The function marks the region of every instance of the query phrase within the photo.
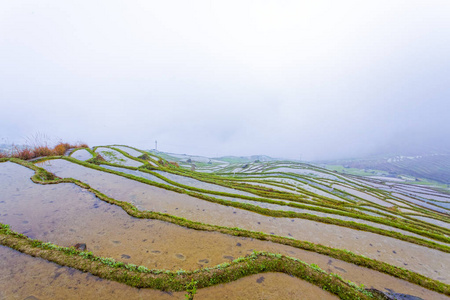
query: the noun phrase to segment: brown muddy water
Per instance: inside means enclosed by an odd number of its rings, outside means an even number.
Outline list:
[[[160,221],[136,219],[130,217],[120,208],[96,199],[92,194],[72,184],[40,185],[32,183],[29,178],[34,172],[24,167],[11,163],[0,163],[0,180],[3,193],[0,199],[0,222],[12,225],[12,229],[32,237],[64,246],[68,246],[81,242],[86,243],[89,251],[100,256],[113,257],[118,260],[154,268],[178,270],[179,269],[194,269],[213,266],[253,252],[253,250],[274,252],[298,258],[309,263],[315,263],[328,272],[336,273],[349,280],[382,290],[388,288],[400,293],[407,293],[422,297],[431,295],[435,298],[440,295],[387,275],[353,265],[318,254],[278,244],[245,238],[234,237],[218,233],[197,231]],[[0,260],[1,265],[7,260]]]
[[[115,282],[101,279],[88,273],[84,273],[74,269],[59,266],[53,263],[26,255],[0,245],[0,299],[25,299],[29,300],[44,299],[165,299],[185,299],[184,292],[165,292],[149,289],[137,289]],[[310,283],[279,273],[265,273],[246,277],[236,281],[198,290],[195,299],[317,299],[338,299],[337,297]]]
[[[435,211],[446,214],[450,216],[450,210],[442,207],[438,207],[434,205],[427,202],[409,197],[403,194],[397,193],[392,193],[392,196],[397,197],[401,199],[417,205],[418,206],[420,206],[422,208],[427,208],[427,209]]]
[[[230,227],[237,227],[255,231],[260,231],[281,236],[286,236],[321,244],[336,248],[344,249],[411,270],[429,277],[450,284],[450,254],[392,238],[358,230],[301,219],[277,218],[264,216],[248,211],[207,202],[187,195],[173,192],[124,178],[120,176],[91,169],[62,160],[53,160],[45,168],[59,176],[75,178],[87,183],[92,187],[115,199],[133,203],[141,209],[150,210],[167,213],[199,222]]]

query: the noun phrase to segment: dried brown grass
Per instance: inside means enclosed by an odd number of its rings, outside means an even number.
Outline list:
[[[20,148],[16,146],[10,154],[4,153],[0,153],[0,158],[9,157],[17,158],[27,160],[39,157],[50,156],[61,156],[65,154],[67,150],[77,148],[88,148],[88,144],[82,143],[72,144],[60,142],[55,147],[51,148],[47,144],[43,145],[37,145],[33,147]]]

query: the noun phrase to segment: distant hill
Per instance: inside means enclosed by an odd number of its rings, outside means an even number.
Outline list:
[[[424,178],[437,181],[446,184],[450,184],[450,154],[446,153],[439,154],[435,153],[428,154],[409,156],[402,155],[378,156],[356,159],[340,160],[321,162],[328,164],[338,164],[347,168],[368,169],[386,171],[393,175],[407,175],[420,178]]]
[[[217,157],[213,159],[218,160],[230,163],[245,163],[257,161],[264,162],[277,160],[277,159],[264,155],[254,155],[250,156],[229,156]]]

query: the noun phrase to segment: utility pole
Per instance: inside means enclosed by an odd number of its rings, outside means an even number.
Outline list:
[[[157,140],[155,140],[155,151],[157,151]]]

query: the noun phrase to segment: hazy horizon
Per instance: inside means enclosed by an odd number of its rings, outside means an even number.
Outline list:
[[[449,131],[450,89],[450,1],[379,1],[372,3],[357,1],[317,1],[313,3],[294,1],[164,1],[99,2],[75,1],[53,2],[1,1],[0,20],[0,142],[21,144],[38,132],[47,135],[51,140],[82,141],[90,145],[125,144],[152,150],[156,139],[160,151],[215,157],[228,155],[245,156],[255,154],[294,159],[313,160],[358,157],[387,152],[448,151],[450,147]]]

